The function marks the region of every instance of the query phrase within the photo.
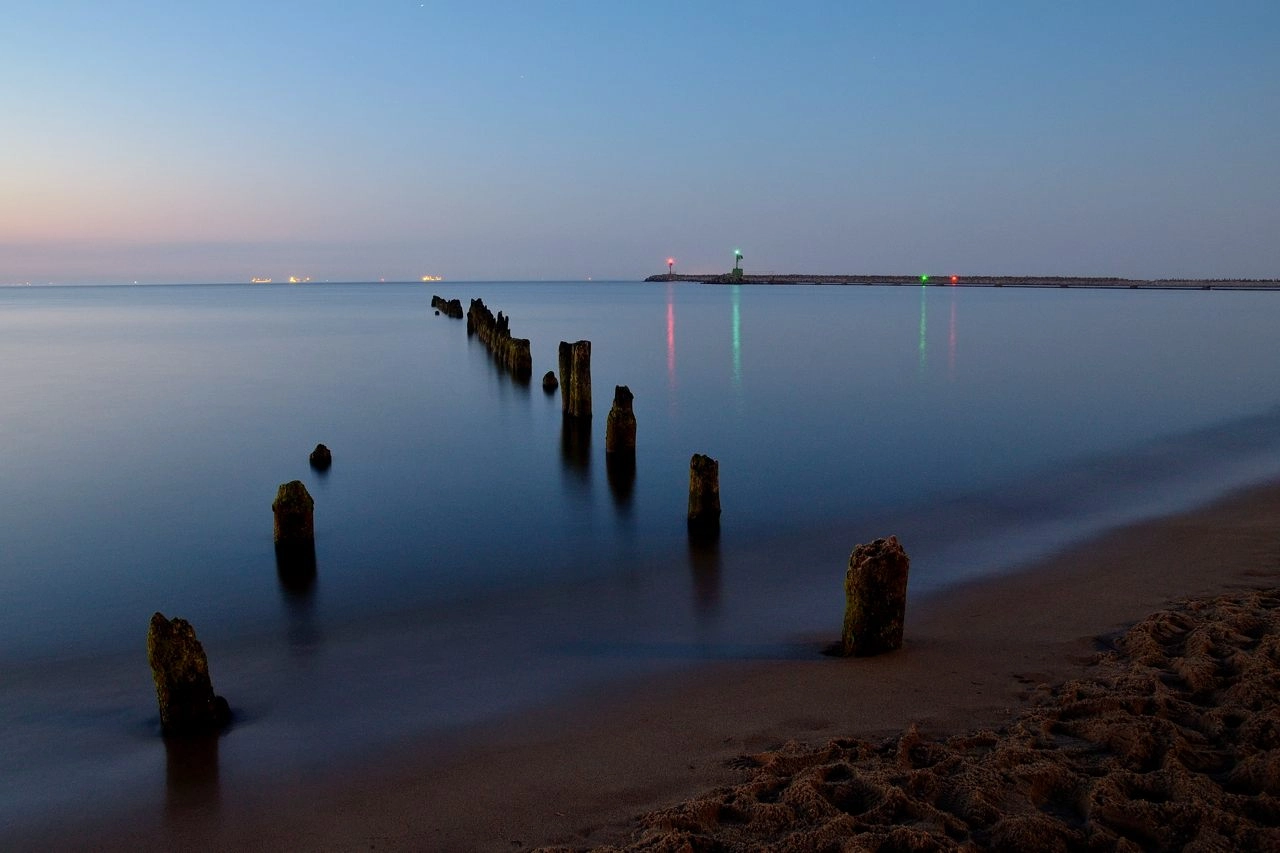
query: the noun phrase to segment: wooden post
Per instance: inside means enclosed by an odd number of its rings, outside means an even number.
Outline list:
[[[559,345],[559,367],[562,402],[562,410],[565,416],[577,418],[588,418],[592,415],[590,361],[591,341],[582,340],[571,344],[561,341]]]
[[[718,479],[718,461],[701,454],[695,454],[691,457],[688,511],[688,524],[691,530],[718,529],[721,512]]]
[[[894,535],[857,546],[851,554],[845,580],[846,605],[840,651],[843,656],[869,656],[898,649],[902,644],[909,565],[909,558]]]
[[[205,653],[190,623],[182,619],[169,620],[157,611],[150,620],[147,641],[148,658],[156,689],[162,729],[166,735],[214,733],[230,721],[230,711],[226,700],[214,694]]]
[[[633,395],[627,386],[616,386],[613,403],[606,421],[605,448],[607,454],[618,454],[634,456],[636,447],[636,421],[633,410]]]
[[[274,517],[274,537],[277,546],[294,545],[310,545],[314,543],[313,509],[314,501],[301,481],[296,480],[279,486],[277,495],[272,505]]]

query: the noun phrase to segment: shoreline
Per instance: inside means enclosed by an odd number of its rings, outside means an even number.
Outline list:
[[[1096,638],[1113,635],[1180,598],[1280,585],[1280,482],[1241,491],[1193,511],[1126,526],[996,577],[964,584],[908,604],[904,649],[877,658],[714,662],[690,672],[647,678],[631,687],[593,690],[502,723],[478,726],[453,743],[413,743],[317,778],[286,778],[241,788],[214,778],[212,791],[193,789],[188,800],[172,796],[164,813],[130,813],[84,824],[68,821],[19,842],[23,847],[82,847],[114,849],[265,847],[508,850],[551,844],[575,847],[628,842],[642,815],[704,794],[715,786],[744,783],[751,772],[739,759],[793,741],[813,748],[838,737],[880,738],[915,726],[932,737],[1004,724],[1037,690],[1078,676],[1099,649]],[[816,649],[839,633],[836,624],[829,635],[804,639]]]
[[[1114,637],[1107,637],[1078,678],[1040,686],[1009,722],[945,737],[922,733],[915,723],[885,739],[834,738],[819,747],[791,741],[736,760],[753,771],[748,779],[644,815],[626,843],[593,849],[603,852],[706,849],[795,851],[969,849],[1020,850],[1201,849],[1272,850],[1280,848],[1280,770],[1275,748],[1275,709],[1279,699],[1277,655],[1280,651],[1280,588],[1180,599]]]

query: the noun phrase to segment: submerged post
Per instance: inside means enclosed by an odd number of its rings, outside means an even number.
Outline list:
[[[314,545],[313,507],[314,501],[301,481],[295,480],[279,486],[277,495],[272,505],[274,517],[274,538],[277,546]]]
[[[321,471],[326,471],[331,467],[332,461],[332,455],[330,449],[322,443],[316,445],[309,457],[309,462],[312,468]]]
[[[591,342],[587,340],[581,340],[571,344],[563,341],[559,343],[559,367],[563,414],[568,417],[581,418],[588,418],[592,415],[590,362]]]
[[[842,656],[869,656],[898,649],[902,644],[909,564],[909,559],[895,535],[857,546],[851,554],[845,580],[846,605],[840,649]]]
[[[633,410],[633,395],[628,386],[615,386],[613,403],[606,421],[605,445],[606,455],[634,455],[636,446],[636,421]]]
[[[708,456],[694,453],[691,458],[688,511],[688,525],[691,531],[704,531],[718,528],[721,513],[718,478],[718,462]]]
[[[162,729],[166,735],[214,733],[230,721],[230,711],[227,701],[213,692],[206,655],[189,622],[177,618],[170,620],[157,611],[150,619],[147,641],[148,658],[156,689]]]

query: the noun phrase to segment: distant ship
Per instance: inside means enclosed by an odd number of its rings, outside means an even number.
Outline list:
[[[250,282],[252,284],[269,283],[273,282],[271,278],[253,277]]]
[[[421,277],[421,282],[434,282],[443,281],[443,277],[435,275],[425,275]]]

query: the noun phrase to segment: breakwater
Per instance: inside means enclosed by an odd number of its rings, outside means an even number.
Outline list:
[[[746,274],[738,276],[730,274],[658,274],[646,277],[645,282],[681,281],[714,284],[791,285],[802,284],[885,286],[915,285],[977,287],[1068,288],[1182,290],[1280,290],[1280,279],[1133,279],[1109,277],[1001,276],[903,275],[864,275]]]

